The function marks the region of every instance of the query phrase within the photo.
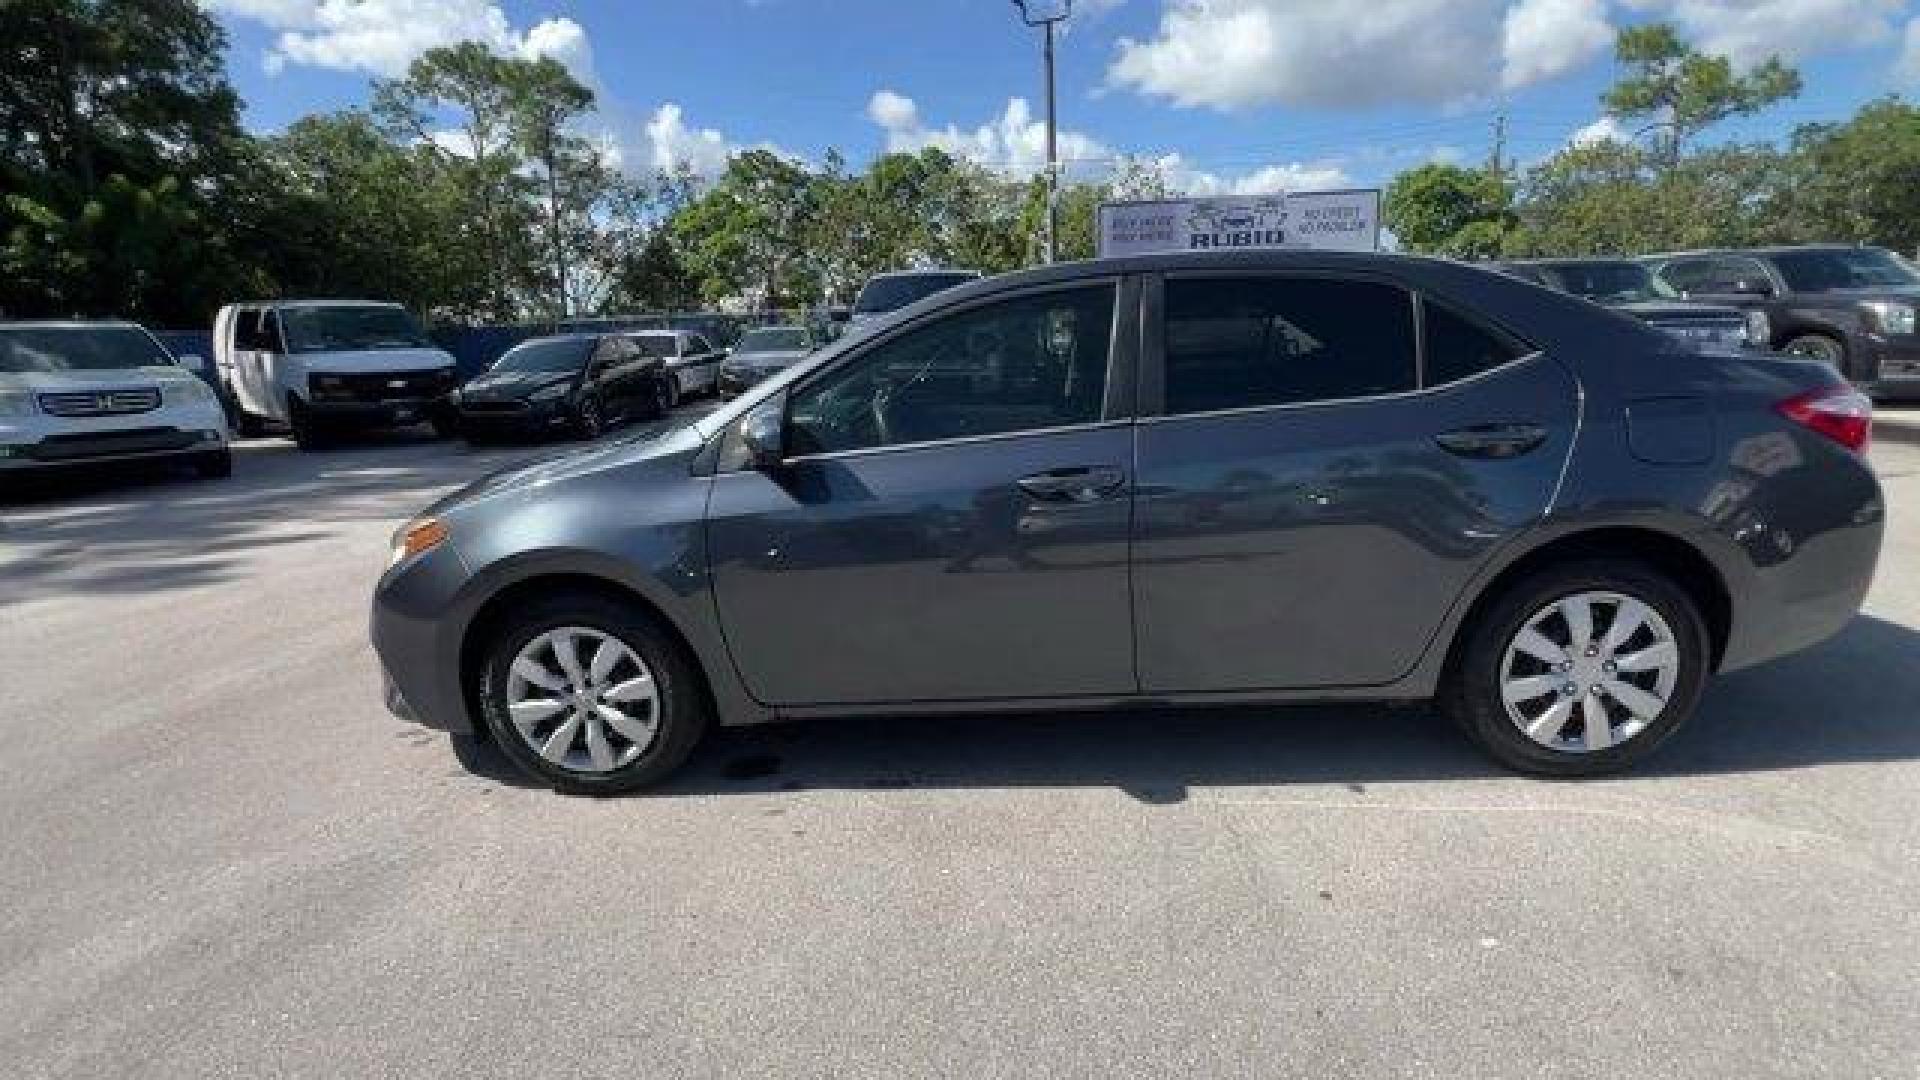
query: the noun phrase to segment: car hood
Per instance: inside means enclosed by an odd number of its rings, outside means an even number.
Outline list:
[[[136,368],[74,371],[40,371],[18,372],[0,371],[0,390],[20,390],[38,392],[71,392],[180,384],[198,380],[198,376],[184,369],[169,365],[156,365]]]
[[[447,367],[454,365],[454,358],[443,350],[432,348],[396,348],[363,350],[304,352],[291,354],[311,373],[354,373],[414,371]]]
[[[483,373],[466,383],[460,390],[464,397],[495,399],[519,399],[553,386],[570,385],[576,378],[575,373],[559,372],[504,371]]]
[[[628,435],[523,460],[485,475],[435,502],[423,514],[457,513],[461,507],[493,498],[525,493],[609,468],[638,464],[697,452],[705,442],[700,432],[689,425],[640,429]]]
[[[1615,304],[1610,306],[1644,320],[1727,318],[1744,319],[1744,314],[1740,309],[1718,305],[1677,301],[1640,301]]]
[[[769,351],[745,353],[737,352],[731,356],[730,361],[734,366],[756,368],[785,367],[809,355],[808,350],[769,350]]]

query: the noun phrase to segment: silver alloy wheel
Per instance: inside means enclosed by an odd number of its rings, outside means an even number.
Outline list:
[[[1500,690],[1510,720],[1535,743],[1562,753],[1591,753],[1624,743],[1640,734],[1662,714],[1678,682],[1681,661],[1676,636],[1659,612],[1633,596],[1611,591],[1590,591],[1565,596],[1530,616],[1508,646],[1500,668]]]
[[[510,666],[506,692],[509,717],[529,747],[550,763],[577,773],[606,773],[632,763],[653,744],[659,732],[662,704],[651,670],[632,648],[603,630],[568,625],[538,635],[519,651]]]

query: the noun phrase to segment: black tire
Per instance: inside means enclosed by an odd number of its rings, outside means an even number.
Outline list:
[[[650,618],[626,604],[594,593],[561,591],[519,607],[506,622],[495,626],[481,670],[480,701],[487,730],[498,748],[526,774],[564,794],[598,796],[625,794],[656,784],[677,769],[699,743],[711,721],[710,708],[695,667],[683,648]],[[660,708],[654,740],[633,762],[607,773],[569,771],[539,755],[522,736],[508,713],[507,690],[511,666],[521,651],[538,636],[565,625],[587,627],[616,637],[647,664],[657,685]]]
[[[223,447],[217,450],[204,451],[197,455],[194,461],[194,469],[202,479],[218,479],[230,477],[232,472],[232,457],[230,449]]]
[[[293,441],[302,452],[317,452],[327,450],[329,443],[327,433],[297,398],[290,398],[288,404],[288,422]]]
[[[1781,350],[1790,355],[1799,356],[1826,364],[1844,375],[1846,371],[1846,349],[1842,342],[1825,334],[1807,333],[1788,340]]]
[[[1464,637],[1444,681],[1438,706],[1498,762],[1520,772],[1561,777],[1604,775],[1629,768],[1655,751],[1685,723],[1695,709],[1708,673],[1710,638],[1698,606],[1689,594],[1664,575],[1636,561],[1622,558],[1592,558],[1544,568],[1512,584],[1463,628]],[[1672,631],[1680,663],[1675,684],[1658,715],[1637,734],[1596,752],[1562,752],[1532,740],[1509,715],[1501,691],[1502,667],[1509,644],[1536,614],[1563,598],[1582,592],[1614,592],[1640,601],[1658,613]]]
[[[597,398],[590,395],[582,398],[576,406],[575,417],[575,431],[581,438],[592,439],[599,437],[606,429],[606,422],[604,412]]]

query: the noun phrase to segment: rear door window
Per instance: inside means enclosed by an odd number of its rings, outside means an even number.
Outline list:
[[[1430,298],[1423,298],[1422,307],[1424,355],[1425,361],[1424,386],[1441,386],[1492,370],[1518,359],[1529,351],[1519,343]]]
[[[1417,387],[1414,306],[1406,289],[1383,282],[1306,277],[1261,276],[1238,278],[1172,278],[1165,283],[1164,336],[1166,413],[1181,414],[1359,398],[1410,391]]]

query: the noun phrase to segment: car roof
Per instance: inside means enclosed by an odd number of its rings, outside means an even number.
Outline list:
[[[99,327],[116,327],[146,330],[141,324],[129,320],[107,319],[94,320],[84,319],[52,320],[36,319],[34,320],[0,320],[0,329],[15,328],[48,329],[73,329]]]
[[[1867,245],[1836,243],[1818,243],[1795,245],[1778,245],[1748,248],[1724,248],[1694,249],[1650,254],[1638,258],[1645,259],[1666,259],[1708,257],[1762,257],[1799,252],[1816,251],[1887,250],[1877,245]]]
[[[1638,258],[1634,256],[1612,256],[1537,257],[1533,258],[1499,260],[1499,264],[1514,266],[1548,266],[1594,264],[1622,264],[1637,265]]]
[[[980,271],[963,268],[924,268],[918,269],[892,271],[877,273],[871,276],[868,281],[902,278],[934,276],[964,276],[976,278],[983,277]]]
[[[322,307],[364,307],[403,308],[400,303],[389,301],[367,300],[347,298],[335,298],[333,299],[300,299],[239,302],[229,306],[238,307],[307,308]]]

